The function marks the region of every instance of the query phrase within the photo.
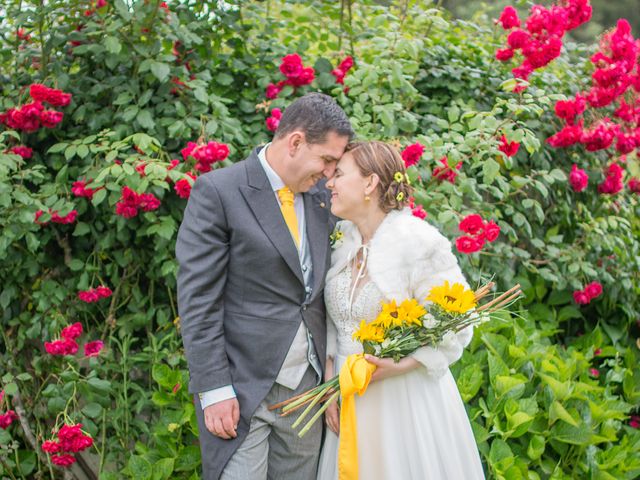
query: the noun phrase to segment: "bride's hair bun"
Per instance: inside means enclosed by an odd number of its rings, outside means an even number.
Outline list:
[[[344,153],[348,152],[353,156],[354,160],[362,175],[366,177],[372,174],[376,174],[380,180],[377,188],[380,208],[386,213],[395,210],[400,210],[406,206],[413,191],[408,179],[404,162],[396,148],[386,143],[378,141],[370,141],[366,142],[354,142],[347,145]]]

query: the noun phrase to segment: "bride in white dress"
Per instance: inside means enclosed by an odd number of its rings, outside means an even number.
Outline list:
[[[393,147],[380,142],[351,144],[338,164],[335,175],[327,184],[332,193],[332,213],[345,220],[337,224],[342,235],[335,243],[325,289],[328,329],[326,375],[328,379],[338,372],[348,355],[362,352],[362,345],[351,338],[362,319],[372,322],[381,310],[381,302],[412,297],[424,301],[430,289],[446,280],[467,285],[447,240],[433,226],[413,216],[405,206],[411,190],[406,179],[403,161]],[[472,327],[447,338],[437,347],[424,347],[399,362],[367,356],[378,367],[366,392],[362,397],[356,397],[359,478],[363,480],[469,480],[484,479],[482,466],[469,421],[455,382],[448,367],[461,356],[472,335]],[[327,428],[318,473],[318,480],[336,480],[338,476],[337,460],[339,425],[338,405],[334,405],[326,411]]]

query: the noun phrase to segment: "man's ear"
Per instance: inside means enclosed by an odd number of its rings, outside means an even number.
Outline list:
[[[292,131],[287,137],[287,145],[288,151],[290,156],[294,156],[297,151],[301,146],[304,142],[305,139],[304,132],[298,131]]]

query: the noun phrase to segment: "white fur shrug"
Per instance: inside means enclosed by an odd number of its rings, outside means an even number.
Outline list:
[[[411,296],[423,302],[432,287],[440,285],[447,279],[450,284],[457,282],[468,285],[452,252],[450,243],[434,226],[413,216],[406,207],[403,211],[391,211],[379,226],[369,244],[367,267],[369,279],[378,287],[388,301],[395,299],[399,302]],[[439,377],[446,373],[450,365],[461,357],[463,348],[471,341],[473,329],[470,327],[454,335],[436,347],[422,347],[411,355],[424,366],[430,376]],[[336,227],[343,233],[343,237],[337,241],[332,254],[331,266],[327,274],[327,283],[346,266],[355,255],[362,242],[361,236],[356,226],[348,221],[340,221]],[[328,318],[328,333],[327,352],[329,356],[335,353],[336,331],[332,320]]]

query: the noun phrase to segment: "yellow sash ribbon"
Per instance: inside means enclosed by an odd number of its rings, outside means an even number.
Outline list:
[[[366,390],[376,366],[366,361],[363,354],[353,354],[348,356],[339,374],[340,389],[342,400],[340,415],[340,429],[338,459],[339,480],[358,480],[358,459],[357,436],[357,426],[354,396],[356,392],[361,396]]]

